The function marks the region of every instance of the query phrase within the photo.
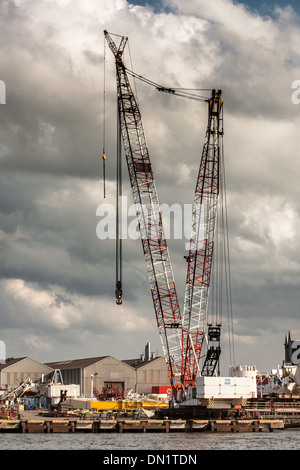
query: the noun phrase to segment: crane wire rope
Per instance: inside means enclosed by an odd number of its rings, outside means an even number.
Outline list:
[[[227,320],[228,340],[230,363],[235,364],[233,321],[232,294],[231,289],[231,272],[230,268],[231,264],[230,257],[229,232],[227,206],[227,197],[225,171],[224,143],[222,138],[220,165],[220,193],[216,232],[215,235],[215,244],[216,248],[213,265],[213,277],[211,299],[210,310],[208,314],[208,323],[214,323],[217,325],[222,325],[222,320],[225,308],[227,311]],[[223,304],[226,307],[223,309]]]
[[[163,86],[144,77],[126,68],[127,73],[133,77],[151,86],[155,87],[158,91],[165,92],[179,96],[200,101],[207,101],[207,97],[200,95],[196,95],[192,93],[187,92],[194,91],[211,91],[211,89],[205,88],[195,88],[167,87]]]
[[[228,220],[227,207],[227,197],[225,179],[225,164],[223,161],[223,166],[224,192],[224,201],[225,219],[224,217],[225,225],[225,238],[226,243],[225,252],[227,256],[225,256],[226,270],[226,274],[225,278],[226,284],[226,292],[228,301],[227,304],[228,336],[230,360],[231,364],[235,364],[235,350],[234,341],[233,318],[232,298],[231,283],[231,266],[230,255],[229,232]],[[224,155],[224,144],[222,140],[222,155]]]
[[[103,152],[102,156],[103,166],[103,189],[104,199],[106,196],[106,177],[105,173],[106,167],[105,169],[106,157],[105,153],[106,137],[106,52],[105,43],[104,41],[103,62],[104,66],[103,67],[103,137]]]
[[[135,91],[135,98],[138,105],[139,106],[138,96],[136,82],[136,77],[137,79],[136,73],[135,75],[133,71],[132,73],[131,74],[133,78],[134,85]],[[133,70],[133,64],[131,52],[129,40],[128,39],[127,45],[128,44],[129,59],[130,61],[131,69]],[[129,72],[129,71],[126,67],[127,72]]]
[[[116,249],[115,247],[116,255],[116,289],[115,293],[116,295],[116,301],[117,305],[121,305],[122,303],[123,288],[122,271],[123,271],[122,264],[123,255],[122,240],[122,140],[121,119],[119,107],[118,106],[117,113],[117,163],[116,165],[117,169],[117,173],[116,177],[117,181],[116,194]],[[132,67],[132,62],[129,44],[128,45],[130,59]],[[119,207],[121,202],[121,208]]]
[[[116,298],[116,302],[119,306],[122,302],[122,230],[122,215],[120,211],[120,199],[122,202],[122,164],[121,155],[122,151],[121,136],[121,128],[119,110],[117,110],[117,148],[116,181],[117,179],[116,188],[116,216],[115,220],[116,228],[115,261],[115,265],[116,287],[115,292]],[[106,44],[104,40],[103,63],[103,127],[102,131],[103,147],[103,153],[102,157],[103,163],[103,191],[104,199],[106,196],[106,152],[105,148],[106,144]]]
[[[120,201],[122,201],[122,162],[121,155],[122,157],[121,138],[121,128],[119,110],[117,110],[117,172],[116,202],[116,296],[118,306],[122,303],[122,211],[120,211]]]

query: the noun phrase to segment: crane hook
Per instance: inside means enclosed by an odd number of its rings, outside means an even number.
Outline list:
[[[117,305],[121,305],[122,303],[122,285],[121,281],[117,281],[116,286],[115,294],[116,296],[116,303]]]
[[[104,199],[106,196],[106,189],[105,187],[106,183],[105,170],[105,166],[106,158],[104,150],[103,149],[103,154],[102,158],[103,162],[103,183]]]

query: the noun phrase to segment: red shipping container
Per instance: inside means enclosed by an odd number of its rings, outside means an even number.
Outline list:
[[[169,386],[152,386],[152,393],[161,394],[165,394],[170,395],[171,389],[171,387]]]

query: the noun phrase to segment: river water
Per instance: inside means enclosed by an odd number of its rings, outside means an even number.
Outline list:
[[[300,450],[300,430],[281,430],[283,431],[244,433],[214,433],[210,432],[190,433],[127,433],[119,434],[85,433],[29,434],[0,433],[0,450],[91,450],[119,452],[125,450],[133,452],[137,451],[169,451],[184,452],[208,450]]]

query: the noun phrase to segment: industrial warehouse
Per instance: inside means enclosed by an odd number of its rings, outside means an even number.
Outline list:
[[[300,426],[300,366],[293,363],[300,340],[300,330],[290,330],[285,337],[284,349],[285,357],[282,365],[266,374],[261,374],[252,366],[231,366],[229,376],[197,381],[196,387],[187,398],[185,404],[177,409],[170,407],[170,387],[168,371],[164,358],[150,353],[150,343],[146,344],[144,353],[137,359],[121,360],[108,356],[42,363],[30,357],[16,358],[8,358],[0,367],[1,404],[0,425],[0,432],[74,432],[80,430],[96,432],[105,431],[162,431],[166,432],[177,431],[266,431]],[[244,380],[251,384],[251,389],[247,388]]]
[[[24,387],[31,390],[31,395],[35,395],[32,391],[36,384],[60,383],[62,391],[74,385],[75,395],[73,390],[66,395],[78,398],[80,397],[99,398],[106,400],[124,399],[129,392],[140,395],[148,395],[158,390],[166,392],[170,388],[167,368],[163,357],[156,357],[149,354],[150,348],[149,342],[145,347],[145,353],[137,359],[125,360],[121,361],[111,356],[98,357],[54,362],[44,364],[30,357],[7,359],[5,364],[0,364],[0,384],[3,396],[14,398],[18,396],[18,391],[15,395],[13,390],[18,389],[24,393]],[[43,401],[43,395],[39,394],[39,402],[35,401],[36,406],[46,406],[50,404],[56,404],[58,400]],[[60,390],[57,396],[50,397],[60,399]]]

